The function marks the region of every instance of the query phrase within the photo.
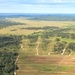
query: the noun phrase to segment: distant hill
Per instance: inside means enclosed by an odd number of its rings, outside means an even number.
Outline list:
[[[22,17],[26,19],[33,20],[40,20],[53,21],[75,21],[75,14],[31,14],[17,13],[0,13],[0,18],[6,18],[6,17],[10,18],[8,17],[12,18],[16,18],[21,17],[22,19]]]

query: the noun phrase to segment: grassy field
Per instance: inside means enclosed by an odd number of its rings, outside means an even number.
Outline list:
[[[20,19],[22,18],[17,19],[13,18],[14,19],[8,19],[15,22],[19,22],[24,23],[27,25],[25,26],[36,27],[41,27],[48,26],[52,26],[65,27],[69,25],[75,25],[75,22],[73,21],[44,21],[36,20],[32,20]]]
[[[8,20],[9,20],[13,22],[13,21],[16,22],[25,23],[25,25],[21,25],[15,26],[17,25],[7,27],[5,28],[0,29],[0,34],[6,34],[19,35],[28,35],[34,32],[42,31],[44,30],[29,30],[23,29],[21,28],[34,27],[41,27],[50,26],[61,27],[61,28],[73,25],[75,25],[75,22],[73,21],[74,22],[70,21],[40,21],[34,20],[36,21],[32,20],[28,20],[19,18],[8,18]],[[71,32],[71,31],[70,30],[70,32]],[[73,31],[72,30],[72,32],[73,32]]]
[[[75,66],[75,62],[74,59],[75,61],[75,56],[71,55],[73,56],[65,55],[36,55],[36,51],[35,47],[31,49],[34,50],[30,52],[28,49],[29,49],[27,45],[27,41],[23,40],[23,45],[25,46],[21,48],[19,54],[19,56],[17,64],[19,69],[17,70],[17,74],[20,75],[25,75],[23,74],[30,75],[74,75],[75,74],[74,70],[75,72],[75,67],[74,64]]]
[[[34,33],[32,32],[44,31],[42,30],[36,30],[38,31],[32,30],[23,30],[20,28],[25,28],[27,26],[23,25],[18,25],[20,26],[12,26],[0,29],[0,34],[4,34],[17,35],[28,35]]]
[[[61,56],[57,55],[51,56],[25,56],[24,51],[23,52],[19,52],[23,54],[20,54],[19,59],[17,63],[17,64],[19,68],[17,71],[17,74],[20,75],[25,75],[23,74],[28,75],[74,75],[75,73],[75,65],[74,67],[75,63],[74,61],[75,57],[75,56]]]
[[[70,55],[53,54],[48,55],[48,52],[52,52],[53,46],[55,43],[56,42],[52,42],[53,43],[49,44],[48,49],[47,51],[43,51],[43,50],[40,46],[41,46],[41,42],[40,45],[38,49],[39,49],[39,53],[37,56],[37,51],[36,50],[37,44],[34,46],[28,46],[29,40],[24,40],[23,38],[22,42],[21,46],[22,46],[19,53],[19,56],[17,64],[19,69],[17,70],[17,74],[20,75],[25,75],[23,74],[28,75],[74,75],[75,73],[75,63],[74,59],[75,61],[75,56],[73,55],[68,56]],[[72,42],[74,40],[70,39],[69,38],[70,41],[68,42]],[[54,38],[52,38],[53,41],[56,39]],[[37,41],[39,41],[40,40],[41,41],[40,39],[38,40]],[[60,39],[63,40],[65,39]],[[31,43],[34,44],[36,43]]]

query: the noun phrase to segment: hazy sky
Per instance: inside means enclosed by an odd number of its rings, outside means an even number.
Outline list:
[[[0,13],[75,13],[75,0],[0,0]]]

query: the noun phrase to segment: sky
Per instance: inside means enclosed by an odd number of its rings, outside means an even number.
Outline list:
[[[68,14],[72,13],[75,13],[75,0],[0,0],[0,13],[70,13]]]

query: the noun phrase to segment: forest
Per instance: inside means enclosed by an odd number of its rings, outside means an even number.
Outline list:
[[[4,28],[9,26],[18,25],[24,25],[24,23],[17,22],[13,22],[4,18],[0,18],[0,28]]]
[[[20,46],[19,46],[21,38],[17,36],[7,35],[0,35],[0,75],[14,75],[14,71],[18,68],[16,64],[15,63],[17,57],[19,53],[18,54],[19,50]]]

